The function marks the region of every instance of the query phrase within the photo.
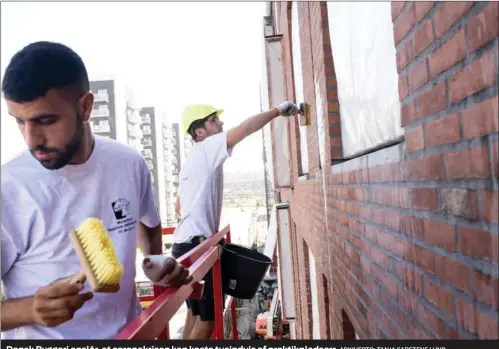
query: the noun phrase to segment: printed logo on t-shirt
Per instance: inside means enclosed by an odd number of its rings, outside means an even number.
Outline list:
[[[117,224],[111,227],[107,230],[110,232],[116,231],[120,234],[131,231],[135,230],[137,226],[137,220],[132,216],[131,207],[131,203],[127,199],[121,198],[111,203],[112,209],[117,222]]]
[[[121,198],[111,203],[114,212],[115,218],[118,220],[125,218],[130,214],[130,202],[125,199]]]

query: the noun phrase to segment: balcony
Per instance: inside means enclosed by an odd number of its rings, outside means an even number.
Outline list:
[[[110,115],[110,111],[106,104],[104,107],[100,106],[96,109],[93,109],[91,113],[91,117],[109,117]]]
[[[135,149],[136,150],[142,153],[143,149],[144,151],[143,145],[136,139],[132,139],[134,140],[129,141],[129,145]]]
[[[129,124],[127,125],[128,131],[128,135],[133,138],[138,138],[138,139],[142,138],[142,131],[139,124]]]
[[[109,122],[102,123],[102,122],[100,123],[91,123],[91,128],[93,133],[109,133],[111,130],[109,123]]]
[[[105,90],[100,90],[96,93],[94,95],[94,101],[97,102],[104,102],[109,103],[109,95],[107,91],[107,90],[103,89]]]
[[[145,149],[142,151],[142,155],[147,159],[153,159],[153,154],[151,150],[149,149]]]
[[[142,115],[142,123],[145,124],[151,124],[151,118],[149,114],[144,114],[146,115]]]
[[[131,123],[136,124],[140,124],[142,120],[138,111],[132,109],[128,109],[127,112],[127,120]]]
[[[145,135],[151,135],[152,132],[150,127],[147,126],[142,128],[142,133]]]
[[[173,137],[172,130],[169,128],[163,128],[163,137],[167,139],[171,139]]]

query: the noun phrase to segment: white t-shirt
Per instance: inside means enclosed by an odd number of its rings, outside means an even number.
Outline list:
[[[173,237],[173,243],[184,243],[196,236],[202,236],[209,237],[218,231],[223,201],[223,164],[230,156],[233,149],[227,149],[227,133],[223,132],[209,137],[200,143],[195,143],[188,155],[180,173],[179,193],[180,201],[181,219],[176,228]]]
[[[82,221],[91,216],[103,220],[114,244],[118,257],[124,268],[124,274],[120,284],[120,291],[114,294],[98,293],[78,310],[72,320],[53,328],[36,325],[25,326],[4,332],[2,337],[8,339],[111,339],[141,312],[135,286],[135,269],[138,228],[139,221],[150,227],[156,227],[160,222],[157,206],[157,199],[152,188],[150,170],[141,155],[131,148],[108,138],[95,136],[94,149],[88,161],[80,165],[69,165],[59,170],[47,170],[27,151],[3,166],[1,176],[2,195],[1,274],[6,298],[19,298],[33,295],[36,290],[60,278],[69,276],[80,271],[80,265],[68,236],[70,230],[79,226]],[[91,290],[87,281],[85,291]]]

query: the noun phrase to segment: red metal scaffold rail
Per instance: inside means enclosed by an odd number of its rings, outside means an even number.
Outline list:
[[[202,287],[199,283],[211,268],[213,268],[213,283],[215,307],[215,327],[211,339],[224,339],[223,303],[221,269],[220,261],[221,249],[220,241],[225,237],[226,241],[230,244],[230,226],[228,225],[221,231],[217,233],[177,260],[188,269],[193,277],[192,282],[177,289],[153,286],[153,296],[141,296],[140,301],[153,301],[150,305],[134,320],[115,337],[115,339],[169,339],[169,322],[186,300],[191,297],[201,298]],[[238,339],[236,312],[236,305],[233,298],[229,296],[229,308],[231,312],[232,339]],[[169,227],[162,230],[163,235],[172,235],[175,229]]]

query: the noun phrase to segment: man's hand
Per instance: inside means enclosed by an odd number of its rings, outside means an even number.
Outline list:
[[[162,256],[149,256],[144,259],[143,264],[144,271],[148,277],[153,283],[163,285],[166,287],[178,287],[190,283],[193,277],[189,275],[189,270],[180,264],[173,258],[165,258]],[[158,257],[164,258],[158,266],[159,259]]]
[[[71,277],[57,280],[48,286],[38,289],[32,299],[32,307],[31,307],[33,322],[46,327],[54,327],[72,319],[76,311],[82,307],[82,305],[93,297],[93,293],[89,292],[78,294],[83,289],[83,285],[79,284],[72,284],[68,283]]]
[[[276,108],[279,113],[280,116],[286,116],[286,117],[294,115],[301,114],[302,112],[297,105],[291,102],[287,101],[285,101],[278,105]]]
[[[294,103],[288,101],[282,103],[268,111],[257,114],[245,120],[240,124],[227,132],[227,149],[231,149],[248,136],[261,129],[275,118],[279,116],[289,116],[303,113]]]

